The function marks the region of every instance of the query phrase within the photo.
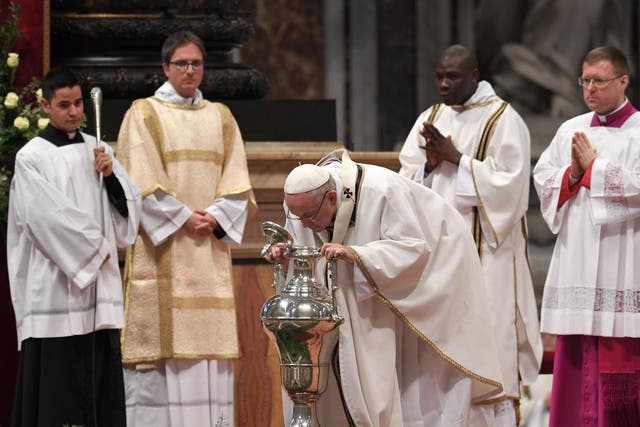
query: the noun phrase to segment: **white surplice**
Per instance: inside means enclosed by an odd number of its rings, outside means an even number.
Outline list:
[[[540,200],[543,217],[557,238],[545,285],[542,312],[542,331],[554,334],[576,334],[612,337],[640,337],[640,221],[640,113],[636,112],[629,117],[621,127],[589,127],[594,113],[588,113],[569,120],[560,127],[549,146],[542,154],[534,170],[534,181]],[[558,210],[558,204],[563,176],[571,163],[571,138],[576,131],[584,132],[598,153],[592,168],[590,190],[583,187]]]
[[[113,159],[113,172],[123,188],[128,210],[128,218],[123,218],[110,203],[105,189],[100,193],[99,176],[95,171],[93,150],[96,146],[95,137],[82,133],[85,142],[69,144],[59,147],[40,137],[33,138],[16,155],[15,172],[11,185],[7,235],[9,276],[18,334],[18,345],[27,338],[63,337],[91,333],[95,329],[120,329],[123,325],[123,296],[117,249],[132,244],[137,234],[140,215],[140,194],[117,160]],[[101,203],[104,215],[104,236],[102,232],[100,209]],[[113,157],[113,150],[105,144],[105,151]],[[97,304],[93,300],[97,285]]]
[[[340,201],[331,241],[347,245],[357,258],[355,267],[338,260],[337,307],[345,322],[339,327],[338,353],[343,397],[354,424],[358,426],[492,426],[493,413],[471,404],[497,395],[502,387],[496,352],[489,314],[486,292],[482,283],[480,264],[472,239],[463,220],[455,209],[432,191],[386,169],[370,165],[360,165],[361,178],[356,181],[357,167],[342,150],[333,154],[342,164],[328,159],[320,163],[335,175]],[[343,426],[347,423],[334,377],[330,375],[330,385],[317,404],[320,425]],[[296,244],[317,246],[330,240],[327,231],[316,234],[295,221],[288,221],[286,227],[291,231]]]
[[[531,384],[537,377],[542,357],[542,345],[540,337],[538,315],[527,254],[527,231],[525,217],[529,201],[530,157],[530,135],[525,123],[515,110],[496,95],[489,83],[481,81],[472,97],[462,106],[441,105],[432,122],[444,136],[451,136],[453,144],[463,155],[459,165],[444,161],[429,174],[425,174],[425,140],[420,134],[423,122],[428,120],[434,108],[429,108],[418,117],[406,140],[400,154],[401,174],[427,186],[443,197],[459,211],[467,223],[467,231],[474,234],[482,263],[482,271],[489,298],[506,396],[512,398],[520,398],[520,378],[524,384]],[[474,209],[478,215],[474,225]]]

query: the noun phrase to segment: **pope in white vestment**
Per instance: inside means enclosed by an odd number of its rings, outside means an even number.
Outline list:
[[[489,297],[489,309],[492,315],[504,385],[504,399],[520,399],[520,381],[528,385],[537,378],[542,358],[542,351],[537,308],[528,259],[526,213],[529,201],[530,159],[530,137],[525,122],[510,105],[498,97],[489,83],[483,80],[473,85],[475,74],[462,67],[467,63],[454,51],[447,51],[440,59],[437,77],[444,103],[431,106],[419,116],[411,130],[400,152],[401,174],[430,188],[454,206],[465,220],[467,232],[473,235],[482,264],[482,272]],[[459,164],[442,160],[433,168],[429,167],[432,152],[426,149],[424,122],[430,123],[460,153]],[[456,77],[446,77],[453,72],[461,76],[468,76],[466,91],[455,87]],[[452,101],[454,90],[459,90],[458,100]],[[514,421],[507,421],[505,425],[512,425]]]
[[[502,388],[491,324],[477,253],[463,220],[454,208],[433,192],[406,179],[387,169],[352,162],[346,151],[339,150],[326,157],[317,165],[302,165],[291,172],[285,185],[285,206],[288,218],[286,225],[297,245],[321,246],[326,259],[337,258],[339,288],[336,294],[338,313],[346,318],[339,328],[339,341],[336,351],[340,388],[331,374],[329,388],[318,401],[318,415],[321,425],[334,426],[491,426],[494,412],[472,405],[498,395]],[[319,194],[312,209],[316,215],[295,219],[301,206],[293,204],[296,197],[306,197],[328,182],[331,175],[336,188]]]

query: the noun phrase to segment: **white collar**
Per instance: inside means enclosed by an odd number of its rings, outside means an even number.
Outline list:
[[[496,94],[491,85],[491,84],[486,81],[479,81],[477,88],[473,95],[464,103],[464,106],[481,103],[486,101],[496,96]]]
[[[201,91],[197,89],[194,97],[184,97],[177,93],[175,89],[169,81],[167,81],[155,91],[154,96],[160,99],[160,100],[174,104],[190,106],[194,106],[199,104],[203,100],[203,96]]]
[[[625,107],[628,101],[627,97],[625,95],[625,99],[623,103],[615,110],[607,114],[603,115],[596,114],[598,118],[601,123],[605,123],[607,122],[606,118],[610,115],[615,113]]]

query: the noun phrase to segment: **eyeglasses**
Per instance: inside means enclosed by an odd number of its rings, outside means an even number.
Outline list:
[[[169,64],[175,65],[178,71],[182,72],[186,72],[187,71],[189,66],[191,66],[194,71],[199,70],[203,67],[203,61],[201,60],[188,61],[184,60],[180,60],[178,61],[170,61]]]
[[[580,77],[578,78],[578,82],[579,86],[588,87],[592,82],[596,88],[600,88],[601,89],[605,87],[612,81],[616,79],[620,78],[624,76],[624,74],[622,75],[607,79],[600,79],[584,78]]]
[[[293,214],[287,209],[287,212],[286,217],[291,220],[300,221],[312,222],[315,221],[318,215],[326,197],[328,191],[325,191],[323,195],[320,203],[314,214],[311,216],[307,216],[299,217]]]

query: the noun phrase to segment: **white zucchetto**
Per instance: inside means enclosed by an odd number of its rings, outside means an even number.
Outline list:
[[[284,186],[284,192],[287,194],[296,194],[305,193],[316,189],[320,187],[328,181],[330,177],[330,173],[325,169],[314,164],[303,164],[293,169],[287,177]]]

